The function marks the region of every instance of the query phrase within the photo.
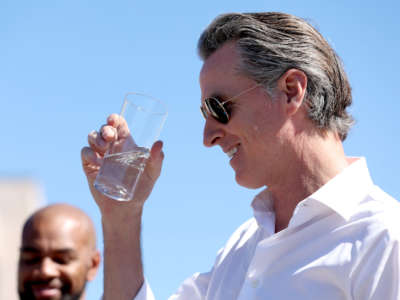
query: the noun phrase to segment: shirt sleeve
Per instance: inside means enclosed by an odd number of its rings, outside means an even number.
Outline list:
[[[399,240],[391,240],[386,236],[374,245],[374,249],[368,253],[368,258],[364,260],[361,267],[362,271],[358,271],[355,287],[354,300],[379,300],[383,299],[388,300],[396,300],[400,299],[400,278],[399,274],[400,268],[400,257]]]
[[[150,287],[148,283],[145,278],[144,282],[141,287],[135,298],[132,300],[155,300],[155,298]]]
[[[215,268],[215,263],[209,272],[201,273],[196,273],[182,283],[175,293],[168,298],[168,300],[204,300],[207,294],[209,287],[210,282]],[[136,297],[131,300],[155,300],[155,298],[148,283],[146,278],[144,282]],[[219,261],[220,257],[222,254],[224,248],[222,248],[218,251],[217,256],[215,261]]]
[[[184,281],[174,294],[169,297],[168,300],[202,300],[206,297],[210,282],[215,266],[213,266],[210,272],[202,273],[196,273],[189,278]],[[145,278],[144,282],[136,297],[132,300],[155,300],[155,298],[148,283]],[[217,261],[221,254],[223,249],[220,249],[217,256]]]
[[[189,278],[184,281],[178,289],[168,300],[203,300],[205,299],[209,289],[210,282],[216,267],[216,262],[218,262],[223,252],[224,248],[221,248],[218,252],[214,264],[209,272],[201,273],[196,273]]]
[[[210,274],[206,273],[201,274],[197,273],[191,277],[185,280],[179,288],[176,293],[171,296],[168,300],[195,300],[204,299],[208,286]],[[148,282],[145,280],[138,293],[133,300],[156,300]],[[102,296],[101,300],[104,298]]]
[[[167,300],[200,300],[205,299],[207,292],[211,275],[211,271],[207,273],[196,273],[191,277],[185,280],[175,293]]]

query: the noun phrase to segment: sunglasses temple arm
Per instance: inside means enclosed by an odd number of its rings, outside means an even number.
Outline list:
[[[230,102],[236,99],[242,95],[258,87],[263,85],[263,83],[259,83],[241,92],[237,95],[233,96],[233,97],[226,100],[220,103],[222,104],[222,105],[226,103]]]

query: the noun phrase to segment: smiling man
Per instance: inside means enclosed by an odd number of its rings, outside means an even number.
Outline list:
[[[200,74],[201,101],[200,108],[205,119],[203,141],[206,147],[218,147],[229,156],[237,184],[247,188],[265,188],[252,200],[253,217],[238,228],[219,252],[209,272],[195,274],[184,282],[170,300],[251,300],[255,299],[304,300],[316,299],[333,300],[400,300],[400,206],[398,202],[375,185],[370,176],[365,157],[347,157],[342,145],[353,122],[348,110],[352,102],[351,88],[340,59],[320,33],[303,19],[285,13],[232,13],[217,17],[201,35],[198,46],[200,56],[204,62]],[[102,195],[93,188],[93,182],[109,144],[128,131],[126,123],[119,115],[111,115],[99,131],[89,134],[89,147],[82,149],[82,161],[92,194],[101,211],[105,246],[105,300],[154,300],[148,283],[144,280],[140,244],[141,220],[144,205],[160,173],[163,159],[162,142],[155,143],[134,197],[130,202],[118,203]],[[224,217],[229,217],[229,209],[223,212]],[[232,199],[232,206],[239,199]],[[165,274],[174,270],[164,270]]]
[[[84,212],[77,208],[66,204],[54,204],[39,210],[29,217],[23,228],[19,262],[18,279],[18,291],[21,300],[85,300],[85,286],[87,282],[95,278],[100,262],[100,255],[96,248],[96,241],[95,230],[91,220]]]

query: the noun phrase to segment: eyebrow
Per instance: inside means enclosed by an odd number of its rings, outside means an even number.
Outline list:
[[[70,248],[63,248],[59,249],[53,250],[51,252],[58,254],[75,254],[76,251],[74,249]],[[30,246],[25,246],[20,248],[20,252],[29,252],[38,253],[43,252],[38,249],[34,247]]]

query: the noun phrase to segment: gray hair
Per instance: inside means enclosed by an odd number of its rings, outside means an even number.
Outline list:
[[[345,109],[352,104],[351,88],[339,57],[319,32],[303,19],[285,13],[268,12],[270,13],[233,13],[220,15],[209,25],[199,38],[198,49],[200,57],[205,60],[226,42],[235,40],[241,59],[239,66],[240,72],[260,83],[265,83],[266,90],[270,93],[275,89],[278,79],[288,70],[294,68],[303,71],[307,77],[307,86],[305,100],[309,117],[321,131],[332,130],[337,132],[341,140],[345,139],[349,130],[354,122],[352,117]]]

